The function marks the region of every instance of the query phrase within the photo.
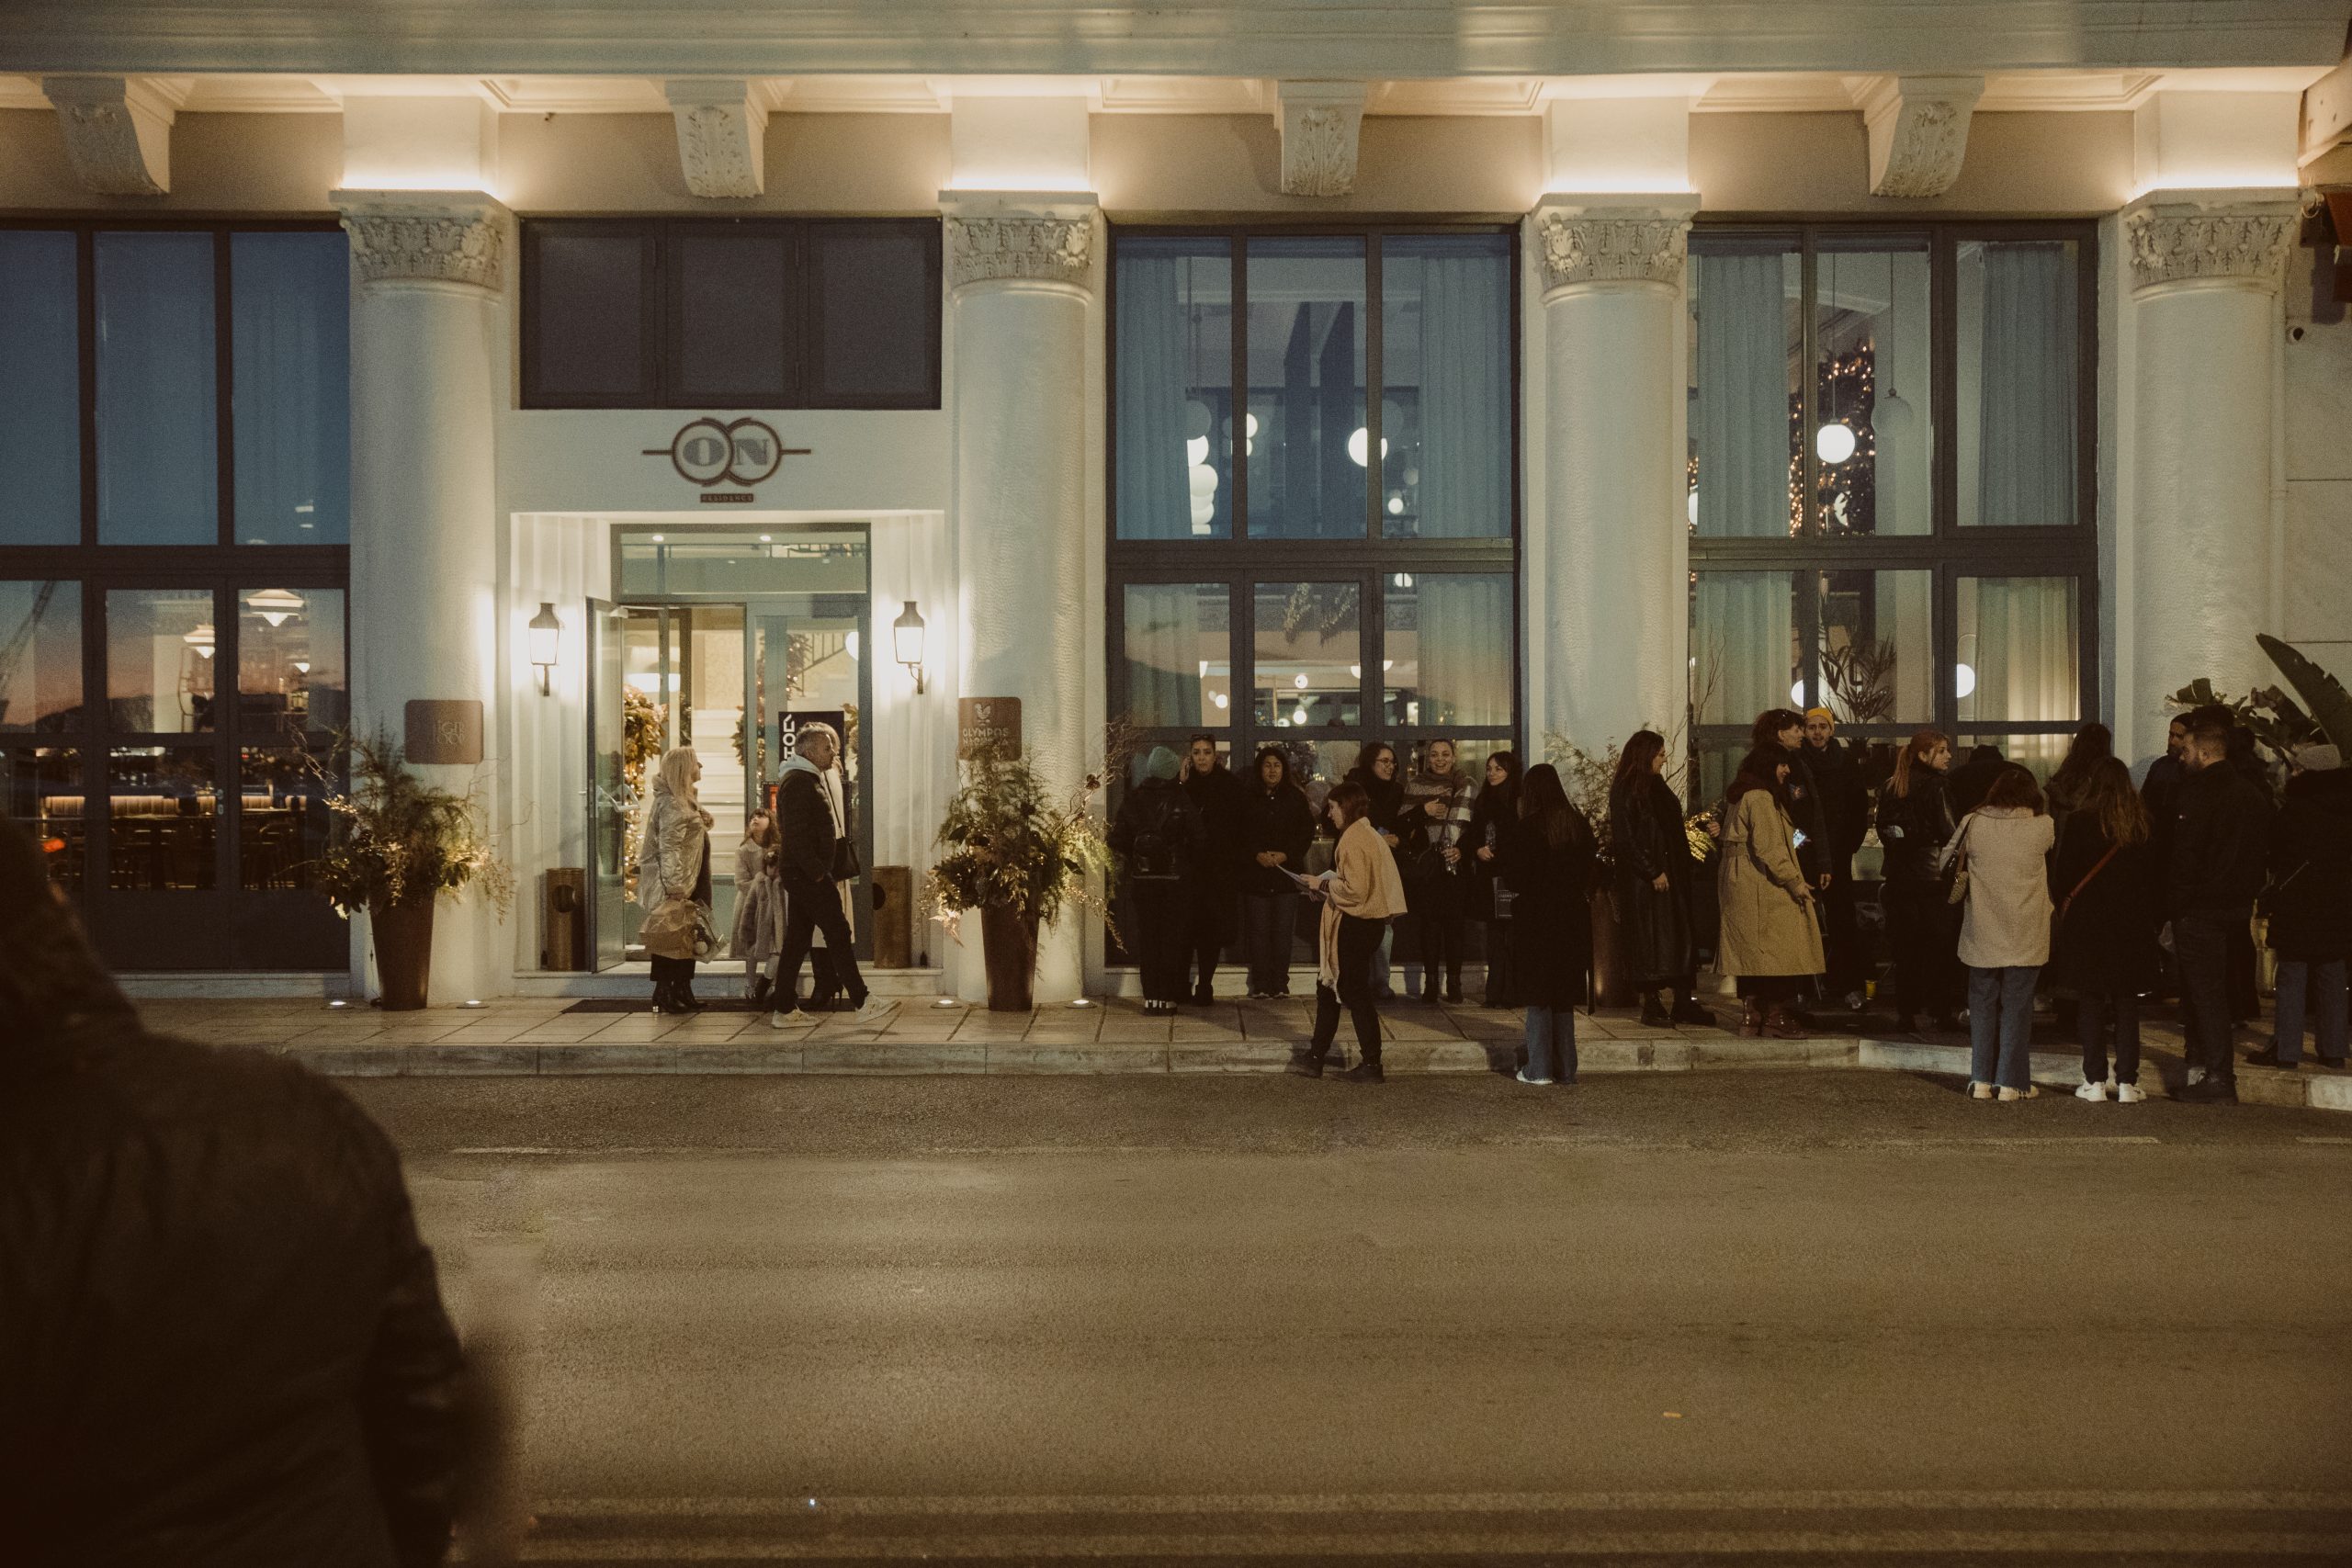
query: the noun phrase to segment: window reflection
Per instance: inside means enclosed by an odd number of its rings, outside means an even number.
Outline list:
[[[1125,591],[1124,629],[1128,716],[1136,725],[1221,728],[1232,722],[1229,590],[1223,583],[1129,584]]]
[[[1382,679],[1383,710],[1389,723],[1408,726],[1488,726],[1509,724],[1515,677],[1511,643],[1514,617],[1510,578],[1503,574],[1423,573],[1391,573],[1383,580],[1385,637]]]
[[[82,668],[80,587],[76,581],[0,581],[0,730],[57,730],[78,726],[82,718]]]
[[[82,537],[80,380],[75,236],[71,232],[0,231],[0,475],[7,476],[4,493],[0,493],[0,545],[75,545]]]
[[[239,622],[238,681],[241,725],[245,732],[272,731],[291,734],[331,732],[343,727],[347,716],[343,592],[334,589],[278,587],[238,590]]]
[[[1369,465],[1374,459],[1365,425],[1364,246],[1359,239],[1253,240],[1247,247],[1248,339],[1248,403],[1244,425],[1256,443],[1249,459],[1249,533],[1255,537],[1364,537],[1366,531]]]
[[[98,533],[104,544],[211,545],[218,542],[213,235],[203,232],[101,232],[96,236]]]
[[[108,726],[117,732],[208,733],[216,729],[215,699],[219,642],[211,589],[111,589],[105,594]]]
[[[1382,486],[1377,522],[1385,537],[1492,537],[1510,533],[1512,499],[1509,241],[1501,234],[1391,237],[1382,241]]]
[[[209,890],[217,885],[215,849],[220,815],[213,751],[179,746],[112,749],[107,759],[109,882],[119,891]]]
[[[288,748],[244,747],[240,750],[238,853],[240,886],[249,890],[313,888],[317,862],[325,850],[330,817],[324,803],[328,789],[304,750]]]
[[[1362,592],[1353,582],[1263,582],[1256,585],[1253,723],[1266,728],[1304,729],[1355,726],[1362,723]]]
[[[1809,527],[1828,536],[1924,535],[1932,531],[1928,255],[1926,240],[1840,239],[1824,239],[1816,256],[1816,346],[1813,443],[1818,470]]]
[[[1116,517],[1121,538],[1159,539],[1231,536],[1234,496],[1232,394],[1232,271],[1230,242],[1223,240],[1137,238],[1120,244],[1116,285]],[[1240,434],[1245,452],[1252,449],[1255,434],[1247,429]]]
[[[0,812],[30,829],[42,847],[51,883],[77,892],[81,889],[86,858],[86,816],[81,753],[73,748],[0,746]]]

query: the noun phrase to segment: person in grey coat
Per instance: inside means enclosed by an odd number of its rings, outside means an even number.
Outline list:
[[[1939,869],[1963,858],[1968,878],[1958,954],[1969,971],[1972,1044],[1971,1095],[2008,1101],[2038,1096],[2030,1080],[2030,1039],[2033,995],[2041,970],[2049,959],[2052,904],[2049,888],[2048,859],[2056,837],[2039,788],[2028,769],[2010,763],[1995,775],[1978,809],[1968,814],[1939,859]]]

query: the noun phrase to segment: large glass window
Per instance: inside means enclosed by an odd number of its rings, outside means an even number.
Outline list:
[[[536,220],[523,229],[523,402],[529,407],[937,408],[941,398],[941,229],[937,220]]]
[[[1432,739],[1452,739],[1474,778],[1490,751],[1519,747],[1517,248],[1509,231],[1471,227],[1372,227],[1352,231],[1117,229],[1112,240],[1111,706],[1142,746],[1182,747],[1193,731],[1211,733],[1239,773],[1264,746],[1280,747],[1316,799],[1378,741],[1395,746],[1409,770]]]
[[[56,884],[73,890],[100,950],[120,969],[342,968],[349,935],[314,887],[334,768],[331,737],[347,722],[345,582],[349,525],[348,269],[345,238],[333,224],[98,220],[0,226],[0,807],[38,833]]]
[[[2036,755],[2089,716],[2097,554],[2088,471],[2094,349],[2087,329],[2097,242],[2086,224],[1869,229],[1702,227],[1690,237],[1689,433],[1692,739],[1704,790],[1718,789],[1762,708],[1828,706],[1849,741],[1890,744],[1925,725]]]

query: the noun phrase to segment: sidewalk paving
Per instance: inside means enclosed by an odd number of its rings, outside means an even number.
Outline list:
[[[848,1012],[795,1016],[785,1029],[771,1029],[763,1012],[707,1010],[684,1019],[639,1011],[568,1012],[572,998],[503,998],[478,1006],[389,1014],[361,1004],[334,1010],[315,999],[143,998],[138,1005],[150,1028],[194,1039],[288,1055],[326,1074],[355,1077],[632,1074],[949,1073],[1041,1074],[1266,1072],[1279,1070],[1311,1032],[1311,1004],[1303,998],[1267,1002],[1231,999],[1167,1016],[1148,1015],[1129,998],[1016,1013],[908,1001],[886,1019],[863,1026]],[[1866,1015],[1842,1029],[1833,1013],[1807,1039],[1744,1040],[1724,1026],[1645,1027],[1628,1009],[1577,1015],[1581,1073],[1834,1067],[1966,1075],[1967,1036],[1954,1032],[1894,1033]],[[1383,1010],[1384,1065],[1394,1073],[1511,1071],[1521,1026],[1516,1010],[1399,1001]],[[2240,1065],[2240,1097],[2251,1102],[2352,1111],[2352,1076],[2307,1065],[2300,1073]],[[2156,1022],[2144,1027],[2143,1087],[2156,1094],[2181,1077],[2178,1031]],[[2079,1079],[2079,1055],[2039,1019],[2033,1079],[2069,1093]],[[2240,1031],[2242,1048],[2267,1039],[2267,1032]],[[1345,1025],[1337,1059],[1351,1055]]]

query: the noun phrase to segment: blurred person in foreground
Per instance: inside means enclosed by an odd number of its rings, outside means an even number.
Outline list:
[[[290,1061],[148,1034],[49,886],[40,852],[17,825],[0,818],[0,1557],[20,1568],[251,1565],[412,1568],[441,1562],[449,1546],[464,1449],[481,1441],[481,1411],[389,1138],[341,1089]]]

